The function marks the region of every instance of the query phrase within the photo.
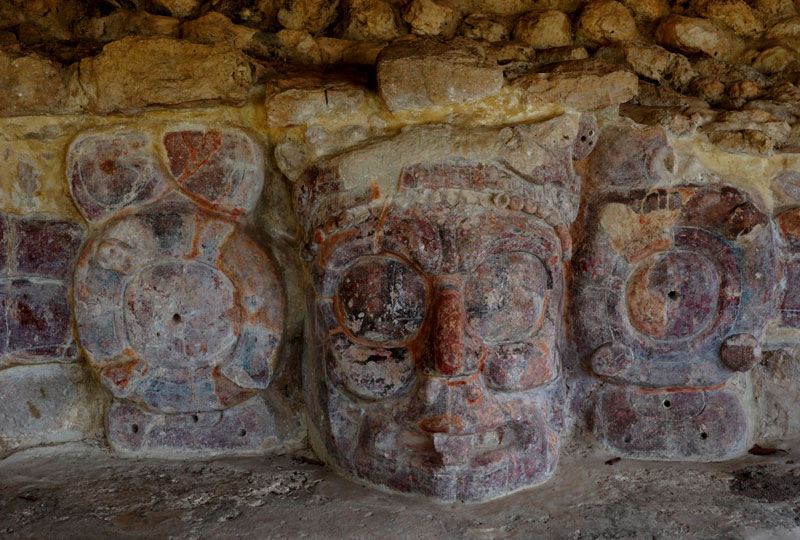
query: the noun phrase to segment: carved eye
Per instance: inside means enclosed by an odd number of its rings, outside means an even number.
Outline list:
[[[527,337],[540,323],[548,288],[548,274],[542,262],[534,255],[522,252],[510,252],[491,257],[484,261],[474,272],[467,285],[466,296],[467,319],[470,325],[484,340],[491,342],[503,342],[518,341]]]
[[[363,258],[348,268],[341,277],[336,294],[336,310],[340,321],[353,336],[378,344],[401,344],[415,335],[425,316],[427,292],[425,282],[416,271],[399,259],[378,256]]]

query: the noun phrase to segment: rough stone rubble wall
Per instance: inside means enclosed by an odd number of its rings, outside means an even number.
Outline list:
[[[317,448],[350,473],[393,487],[448,498],[484,498],[542,481],[555,464],[561,439],[595,437],[621,455],[675,459],[719,459],[797,436],[800,273],[798,262],[800,9],[794,1],[615,2],[306,0],[287,2],[129,0],[85,2],[46,0],[0,4],[0,368],[0,452],[82,438],[106,439],[117,452],[168,456],[275,452],[306,444],[309,426]],[[388,372],[326,371],[321,330],[332,316],[311,299],[348,275],[337,244],[351,227],[366,239],[424,228],[390,209],[396,203],[446,229],[462,218],[483,216],[485,230],[502,237],[516,211],[550,231],[556,247],[524,247],[542,260],[557,252],[557,263],[546,262],[547,288],[503,293],[549,298],[541,309],[540,342],[561,353],[515,366],[487,363],[488,387],[535,388],[517,406],[540,411],[551,436],[536,452],[492,425],[483,439],[444,437],[442,423],[430,428],[432,446],[451,471],[476,471],[464,461],[492,437],[514,439],[537,469],[486,489],[426,482],[418,467],[379,446],[362,456],[325,442],[352,443],[351,423],[322,417],[352,414],[367,402],[405,391],[418,379],[399,359]],[[473,402],[483,383],[447,398]],[[448,375],[469,373],[469,364],[448,367],[433,354]],[[439,346],[421,342],[407,349],[419,357]],[[405,470],[392,476],[373,453]],[[340,398],[327,379],[348,388]],[[380,204],[384,222],[367,214]],[[551,284],[563,272],[563,290]]]

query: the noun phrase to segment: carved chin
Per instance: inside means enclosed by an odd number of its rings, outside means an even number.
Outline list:
[[[360,425],[355,425],[358,415],[336,415],[341,423],[346,418],[352,421],[332,425],[334,445],[340,449],[350,448],[351,452],[340,452],[336,459],[342,467],[363,480],[404,492],[419,493],[445,501],[476,501],[502,496],[519,489],[536,485],[545,481],[552,475],[557,461],[558,435],[549,427],[538,408],[531,407],[521,419],[504,418],[498,427],[465,433],[427,432],[408,422],[387,421],[385,416],[369,411],[363,418]],[[340,436],[351,437],[358,432],[358,440],[341,441]]]

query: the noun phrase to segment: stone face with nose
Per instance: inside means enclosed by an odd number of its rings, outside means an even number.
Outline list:
[[[311,354],[306,387],[315,426],[330,458],[339,466],[364,479],[396,489],[426,494],[442,499],[480,500],[545,481],[555,468],[560,441],[561,379],[559,366],[564,274],[561,242],[555,229],[542,218],[525,212],[521,205],[502,204],[507,198],[490,195],[488,208],[476,199],[480,191],[418,192],[415,185],[386,207],[353,224],[356,218],[340,219],[348,227],[325,230],[311,272],[315,287],[316,335],[320,341]],[[475,168],[438,166],[416,171],[414,179],[424,184],[432,174],[440,184],[480,173],[485,177],[501,174],[486,167]]]
[[[464,358],[466,345],[465,338],[466,315],[463,296],[453,283],[446,281],[441,281],[437,287],[437,299],[435,303],[435,320],[432,339],[433,343],[434,364],[436,372],[445,376],[462,375],[465,368],[465,362]]]

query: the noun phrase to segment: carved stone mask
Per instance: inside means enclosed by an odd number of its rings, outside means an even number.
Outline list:
[[[596,403],[592,426],[599,439],[616,453],[636,457],[675,459],[722,459],[744,451],[748,432],[746,413],[737,396],[722,386],[735,373],[749,370],[759,361],[761,336],[772,310],[778,279],[776,252],[768,217],[747,192],[724,184],[659,186],[670,183],[652,163],[670,163],[672,152],[661,129],[640,130],[615,128],[607,136],[618,146],[623,139],[630,148],[639,148],[638,161],[614,151],[601,140],[594,155],[593,181],[603,190],[586,212],[590,226],[574,260],[571,302],[571,325],[576,351],[589,372],[605,382],[592,392]]]
[[[396,192],[381,204],[363,205],[327,218],[313,236],[311,274],[314,291],[310,293],[314,344],[307,352],[304,378],[316,445],[339,467],[362,479],[402,491],[419,493],[446,500],[483,500],[545,481],[553,473],[559,450],[563,396],[560,363],[564,289],[563,248],[568,241],[560,214],[546,203],[570,192],[563,184],[577,185],[569,152],[548,156],[559,182],[534,184],[500,164],[477,163],[460,158],[403,167]],[[335,172],[317,170],[307,179],[316,191],[339,182]]]

